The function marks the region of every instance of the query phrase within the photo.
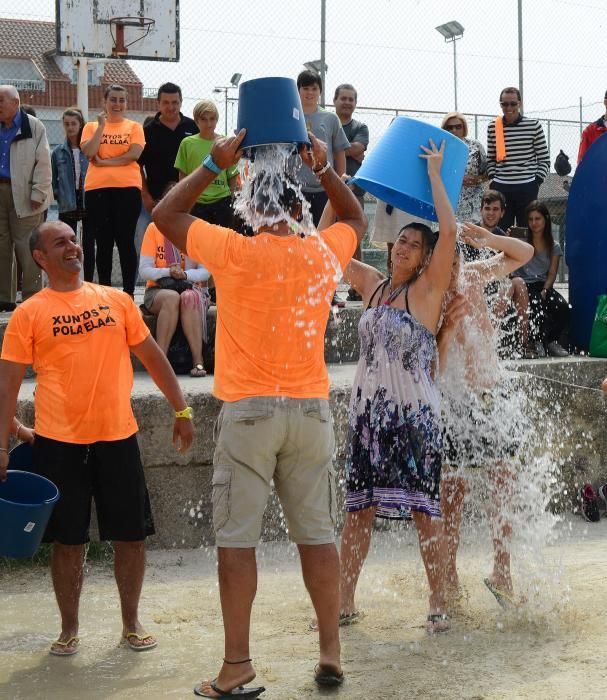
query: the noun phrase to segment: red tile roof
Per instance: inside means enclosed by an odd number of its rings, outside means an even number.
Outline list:
[[[31,59],[44,79],[71,81],[71,77],[62,73],[54,59],[56,48],[56,42],[55,23],[17,19],[0,18],[0,34],[3,38],[0,44],[0,57],[7,58],[18,58]],[[128,63],[121,59],[114,59],[105,64],[103,83],[113,83],[141,85],[141,81]]]

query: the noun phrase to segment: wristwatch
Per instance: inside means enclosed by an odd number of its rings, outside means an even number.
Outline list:
[[[202,166],[210,170],[216,174],[221,174],[222,170],[215,162],[210,154],[202,161]]]
[[[191,407],[190,406],[186,406],[183,410],[175,412],[175,418],[180,418],[189,420],[193,420],[193,411]]]

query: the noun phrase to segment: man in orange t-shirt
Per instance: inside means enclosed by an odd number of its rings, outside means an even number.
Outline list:
[[[314,152],[302,151],[302,159],[319,178],[340,221],[317,235],[303,237],[293,231],[287,220],[259,228],[251,239],[189,215],[195,199],[214,179],[215,173],[233,166],[240,159],[244,129],[238,136],[216,142],[202,166],[172,189],[153,211],[154,221],[167,238],[210,271],[216,283],[218,311],[214,394],[225,402],[219,417],[213,479],[213,516],[219,564],[219,581],[225,632],[225,662],[214,682],[204,681],[194,691],[205,697],[222,697],[256,678],[249,656],[250,615],[256,587],[255,549],[261,534],[262,518],[273,481],[284,511],[291,540],[298,545],[305,582],[317,614],[321,657],[315,676],[318,685],[338,685],[343,681],[339,637],[339,561],[335,543],[335,482],[332,464],[334,437],[328,400],[329,382],[324,359],[324,336],[334,290],[366,229],[366,219],[357,199],[327,163],[326,146],[310,134]],[[302,202],[286,184],[287,173],[272,184],[282,187],[281,204],[293,221],[301,214]],[[264,688],[245,688],[246,697],[257,697]]]
[[[61,222],[48,222],[33,230],[29,244],[35,262],[48,274],[49,286],[21,304],[11,317],[4,336],[0,366],[0,481],[7,478],[9,432],[19,391],[27,365],[32,364],[37,374],[35,398],[35,439],[33,447],[33,470],[57,484],[60,495],[44,535],[44,541],[53,542],[52,568],[54,588],[62,620],[62,631],[49,650],[53,655],[72,655],[78,651],[78,612],[83,570],[83,552],[90,524],[91,498],[95,498],[100,538],[114,542],[116,578],[121,602],[124,642],[136,651],[152,649],[157,643],[153,636],[145,633],[137,615],[145,565],[144,538],[155,531],[136,437],[137,425],[130,403],[133,378],[130,350],[139,358],[176,412],[172,441],[183,451],[189,448],[193,435],[191,415],[171,367],[150,334],[132,300],[124,292],[81,281],[82,251],[70,226]]]

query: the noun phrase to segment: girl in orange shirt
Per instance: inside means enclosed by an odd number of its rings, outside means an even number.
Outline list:
[[[81,148],[90,161],[85,180],[85,204],[89,225],[94,235],[97,247],[96,260],[99,284],[111,286],[114,241],[118,248],[124,291],[133,296],[137,270],[137,254],[134,241],[135,230],[141,207],[141,175],[138,160],[145,144],[143,129],[139,123],[125,118],[127,103],[127,93],[125,88],[119,85],[111,85],[104,93],[104,110],[97,116],[97,122],[90,122],[85,125],[82,135]]]

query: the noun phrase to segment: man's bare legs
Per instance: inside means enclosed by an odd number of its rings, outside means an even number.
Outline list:
[[[226,692],[251,682],[257,676],[250,660],[249,642],[251,611],[257,588],[257,572],[255,548],[234,548],[218,547],[218,569],[219,587],[224,629],[224,659],[230,662],[244,662],[242,663],[224,663],[214,683],[217,687]],[[202,684],[203,692],[211,697],[217,696],[210,686],[210,680],[205,680]]]
[[[339,587],[340,565],[338,551],[333,543],[323,545],[298,545],[300,556],[304,581],[316,612],[319,635],[320,651],[319,665],[325,669],[329,669],[338,675],[342,674],[340,657],[339,620],[340,596]]]
[[[54,542],[52,551],[51,570],[52,580],[55,594],[61,617],[61,632],[57,640],[64,643],[73,638],[78,636],[79,624],[79,603],[83,581],[83,567],[84,545],[65,545]],[[74,642],[67,647],[59,645],[52,645],[53,652],[71,651],[74,646]]]
[[[117,541],[113,543],[114,549],[114,572],[120,598],[123,627],[122,636],[126,638],[127,634],[134,633],[143,639],[131,636],[128,641],[131,645],[142,648],[156,646],[156,639],[151,635],[146,635],[138,617],[138,609],[145,572],[145,545],[143,541],[128,542],[124,541]]]
[[[257,588],[257,574],[255,548],[228,548],[218,547],[218,563],[219,585],[225,637],[224,657],[227,661],[244,663],[224,663],[214,683],[219,688],[226,692],[252,681],[256,674],[250,661],[249,639],[251,611]],[[304,582],[312,600],[318,620],[320,648],[320,664],[341,673],[338,621],[339,609],[339,558],[334,544],[324,545],[298,545]],[[207,680],[202,683],[203,692],[212,697],[216,695]]]
[[[509,594],[513,592],[510,567],[511,559],[510,555],[512,531],[512,525],[508,516],[508,511],[511,505],[514,481],[514,475],[507,465],[499,464],[490,468],[488,474],[491,491],[490,523],[494,549],[494,562],[493,571],[490,580],[495,586],[499,590]]]
[[[446,595],[448,599],[456,599],[460,592],[457,568],[457,556],[460,540],[460,533],[464,501],[466,490],[465,480],[447,468],[443,466],[441,484],[441,511],[443,515],[443,524],[446,550],[445,555],[445,579]]]
[[[340,559],[341,563],[340,584],[340,614],[349,615],[356,611],[355,600],[355,593],[360,574],[369,550],[376,507],[372,507],[361,510],[347,513],[345,522],[341,537]]]

